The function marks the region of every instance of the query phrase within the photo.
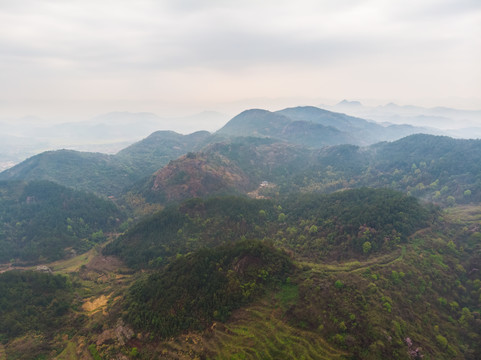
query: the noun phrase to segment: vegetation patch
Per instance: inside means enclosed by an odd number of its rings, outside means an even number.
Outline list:
[[[86,311],[91,313],[105,308],[109,299],[110,298],[104,295],[101,295],[100,297],[90,300],[92,301],[87,301],[82,304],[82,309]]]
[[[34,263],[52,261],[85,252],[97,244],[106,241],[105,232],[112,231],[123,217],[121,211],[111,202],[91,194],[72,190],[48,181],[35,181],[30,183],[16,182],[0,182],[0,220],[2,227],[0,231],[0,263],[17,261]]]
[[[293,267],[287,255],[259,241],[242,241],[235,244],[200,250],[192,254],[180,257],[162,271],[151,275],[145,280],[139,282],[131,288],[125,307],[127,320],[138,329],[149,330],[163,337],[170,336],[189,330],[200,330],[208,326],[215,320],[227,320],[231,311],[250,302],[265,292],[267,288],[284,279]]]
[[[158,268],[168,263],[179,254],[185,254],[205,246],[211,247],[244,239],[269,239],[276,245],[312,261],[327,260],[365,259],[373,254],[391,251],[407,241],[408,237],[418,229],[427,225],[436,215],[436,209],[426,209],[414,198],[392,190],[363,188],[328,195],[316,194],[299,194],[282,200],[277,203],[272,200],[258,200],[240,197],[217,197],[206,199],[193,199],[179,205],[170,207],[143,221],[107,246],[104,251],[104,255],[117,255],[131,267]]]

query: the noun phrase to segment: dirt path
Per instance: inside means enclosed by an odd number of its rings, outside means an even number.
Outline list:
[[[0,264],[0,274],[8,271],[15,270],[31,270],[35,267],[30,266],[28,267],[17,266],[13,266],[10,264]]]
[[[374,265],[382,267],[388,266],[394,263],[402,260],[406,252],[406,247],[402,246],[399,250],[394,253],[389,254],[371,258],[365,261],[349,261],[342,263],[318,263],[306,262],[305,264],[311,267],[315,271],[320,271],[335,272],[346,271],[351,272],[356,271],[360,271],[364,270],[369,267]]]

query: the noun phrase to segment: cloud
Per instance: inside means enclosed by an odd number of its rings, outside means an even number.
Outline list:
[[[342,89],[362,91],[372,97],[410,93],[410,82],[419,97],[435,89],[444,96],[473,96],[480,93],[481,76],[478,64],[481,60],[481,3],[477,0],[409,0],[398,2],[379,0],[320,1],[302,0],[295,2],[285,0],[245,1],[223,0],[139,0],[134,2],[125,0],[3,0],[0,4],[0,65],[4,70],[0,75],[0,96],[19,102],[22,97],[57,99],[61,101],[63,96],[98,99],[117,96],[128,99],[165,97],[173,101],[195,101],[195,91],[202,91],[202,98],[225,97],[225,87],[230,85],[236,96],[251,96],[253,86],[264,91],[257,96],[269,96],[280,93],[280,84],[293,84],[282,90],[281,96],[306,96],[315,91],[322,96],[328,96],[336,88],[336,96],[343,98]],[[322,86],[328,80],[337,84]],[[205,87],[205,83],[218,85]]]
[[[385,2],[363,1],[339,2],[345,5],[328,5],[333,3],[304,1],[293,6],[287,1],[268,1],[262,5],[252,1],[194,1],[188,0],[160,2],[142,1],[138,2],[118,1],[92,2],[41,0],[27,3],[32,6],[30,12],[8,0],[6,15],[4,4],[0,20],[10,30],[0,35],[3,58],[58,59],[57,63],[71,64],[83,68],[104,71],[128,68],[141,70],[193,67],[219,68],[250,67],[266,63],[319,64],[342,61],[347,57],[354,57],[396,50],[397,45],[409,42],[421,51],[426,42],[436,42],[436,32],[443,29],[429,29],[420,24],[397,20],[395,12],[400,8],[383,6]],[[404,9],[405,16],[418,10],[417,17],[430,22],[436,9],[444,14],[455,4],[451,1],[441,1],[442,6],[436,7],[434,1],[424,5],[408,4],[409,11]],[[478,7],[474,1],[463,0],[462,5],[463,13]],[[450,29],[452,25],[443,21],[444,27]],[[452,42],[461,40],[455,37]]]

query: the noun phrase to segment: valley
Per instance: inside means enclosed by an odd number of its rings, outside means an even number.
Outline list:
[[[376,0],[332,1],[154,1],[0,0],[0,345],[1,360],[481,360],[481,1],[427,0],[405,2]]]
[[[113,155],[66,150],[42,152],[0,174],[0,359],[301,359],[478,359],[481,353],[481,141],[425,134],[413,127],[389,128],[365,120],[312,107],[298,107],[275,112],[256,110],[244,111],[215,133],[201,131],[188,135],[159,130]]]

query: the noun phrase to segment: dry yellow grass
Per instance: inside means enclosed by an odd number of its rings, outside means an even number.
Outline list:
[[[90,301],[83,302],[82,309],[85,311],[90,313],[91,314],[101,309],[105,314],[105,308],[109,299],[109,296],[101,295],[101,296]]]

